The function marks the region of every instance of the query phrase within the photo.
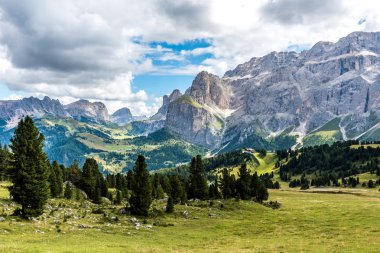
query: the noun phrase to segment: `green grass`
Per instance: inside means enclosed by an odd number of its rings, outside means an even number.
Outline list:
[[[312,146],[326,144],[331,144],[337,141],[342,140],[342,134],[340,131],[339,124],[341,119],[339,118],[334,118],[321,127],[314,131],[309,134],[303,138],[303,146]]]
[[[0,223],[0,252],[7,252],[378,252],[380,245],[380,220],[378,216],[380,209],[380,197],[378,191],[373,191],[373,196],[367,195],[307,193],[298,191],[270,190],[270,199],[279,201],[282,205],[280,209],[273,210],[258,204],[244,201],[236,202],[232,200],[224,202],[224,208],[220,208],[220,204],[215,201],[214,207],[190,206],[177,206],[174,214],[160,217],[161,222],[174,225],[169,227],[155,226],[151,229],[142,228],[137,231],[129,221],[129,216],[119,214],[119,222],[104,221],[103,215],[88,214],[86,218],[78,220],[70,218],[64,223],[61,218],[48,219],[40,222],[24,221],[12,221],[10,217],[6,217],[7,221]],[[62,200],[54,200],[50,202],[54,209],[59,202],[66,204],[62,211],[56,211],[55,216],[70,209],[74,212],[83,212],[87,208],[94,207],[90,205],[81,209],[78,203]],[[53,220],[60,220],[62,232],[58,233]],[[74,223],[87,224],[93,228],[80,229]],[[184,218],[182,214],[186,209],[190,214],[188,218]],[[148,218],[148,224],[153,224],[153,218]],[[157,206],[160,210],[163,204],[158,202]],[[110,213],[114,211],[110,208],[105,209]],[[43,235],[35,231],[44,231]]]
[[[259,153],[255,153],[253,154],[255,157],[257,161],[253,160],[247,163],[247,168],[252,172],[257,172],[259,176],[260,175],[262,174],[274,172],[276,170],[275,168],[275,164],[277,160],[277,156],[276,153],[268,152],[266,156],[262,157]],[[230,168],[231,170],[231,174],[236,175],[237,175],[240,165],[236,166],[234,166]],[[222,169],[218,169],[217,171],[218,175],[221,175]],[[275,175],[276,177],[277,179],[277,175]],[[259,164],[256,163],[258,162]]]
[[[362,145],[356,144],[358,145],[351,145],[351,148],[358,148],[363,146],[365,148],[370,147],[375,148],[380,147],[380,144],[368,144]]]

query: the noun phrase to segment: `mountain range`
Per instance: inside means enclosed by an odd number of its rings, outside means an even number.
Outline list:
[[[215,153],[233,150],[245,147],[270,149],[271,150],[313,145],[349,139],[372,140],[380,140],[380,33],[354,32],[336,42],[319,42],[309,49],[302,52],[273,52],[262,57],[255,57],[227,72],[221,77],[204,71],[198,74],[183,95],[178,89],[163,97],[163,104],[156,114],[148,118],[135,118],[128,108],[123,108],[110,115],[104,103],[82,100],[63,106],[59,101],[46,97],[41,100],[33,97],[9,101],[0,101],[0,142],[8,143],[13,130],[20,118],[26,115],[33,116],[47,140],[46,149],[50,158],[68,164],[84,155],[96,155],[106,170],[114,170],[127,169],[130,164],[122,159],[134,159],[128,155],[146,151],[149,159],[156,156],[157,167],[169,167],[184,162],[191,154],[208,152]],[[173,149],[177,151],[186,148],[178,156],[182,159],[164,159]]]

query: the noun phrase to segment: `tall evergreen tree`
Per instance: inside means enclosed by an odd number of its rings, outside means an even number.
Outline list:
[[[152,197],[155,199],[160,199],[164,197],[164,191],[161,185],[159,175],[156,173],[155,173],[153,178],[152,187]]]
[[[180,202],[183,197],[184,191],[185,191],[184,186],[178,176],[179,175],[172,175],[170,178],[171,191],[170,192],[170,197],[172,197],[172,200],[174,204],[176,204],[180,203]]]
[[[232,179],[229,172],[227,168],[224,168],[222,172],[221,180],[220,184],[222,195],[223,198],[226,199],[231,198],[233,192],[231,188],[232,184]]]
[[[16,202],[21,203],[21,214],[25,217],[31,217],[40,215],[43,211],[43,207],[47,200],[49,195],[49,165],[46,154],[43,151],[43,145],[44,137],[35,126],[32,119],[27,116],[19,122],[17,127],[11,140],[12,157],[11,166],[12,187],[10,189],[11,194]]]
[[[172,197],[170,196],[169,196],[167,201],[166,210],[167,213],[173,213],[174,211],[174,202]]]
[[[249,171],[247,168],[247,167],[245,163],[240,166],[238,174],[239,177],[237,181],[237,190],[240,195],[241,199],[245,200],[249,199],[249,198],[251,194],[251,186],[250,188],[251,180],[251,176]]]
[[[148,214],[149,208],[152,202],[152,189],[150,177],[149,173],[147,169],[147,165],[145,161],[145,157],[143,155],[139,155],[136,161],[133,171],[133,178],[134,178],[131,190],[132,190],[132,194],[130,200],[131,211],[133,214],[147,216]]]
[[[83,169],[81,181],[81,188],[85,191],[89,198],[93,200],[95,203],[99,203],[100,199],[101,196],[106,197],[107,197],[108,193],[108,187],[106,181],[103,176],[99,171],[98,165],[95,159],[91,158],[87,158],[83,167]]]
[[[6,180],[9,170],[11,154],[10,153],[7,146],[5,145],[2,147],[0,144],[0,181]]]
[[[256,193],[257,192],[256,196],[256,200],[261,203],[262,203],[263,200],[267,200],[268,198],[268,193],[267,189],[263,183],[261,182],[260,182],[257,187]]]
[[[72,183],[76,186],[80,186],[82,174],[81,170],[79,168],[79,164],[77,160],[74,160],[73,164],[69,167],[66,173],[66,180],[70,181]]]
[[[71,185],[68,181],[68,183],[66,183],[66,186],[64,192],[64,197],[67,199],[71,199],[73,195],[73,190]]]
[[[189,193],[189,197],[192,198],[196,198],[204,200],[208,197],[208,187],[203,164],[202,159],[200,155],[198,155],[194,158],[193,158],[190,164],[190,176]]]
[[[216,199],[221,198],[221,196],[219,190],[219,186],[218,177],[216,176],[214,180],[214,183],[212,184],[210,184],[209,189],[209,198],[212,199]]]
[[[63,182],[62,169],[59,165],[57,161],[53,161],[52,166],[52,168],[56,177],[56,183],[57,193],[55,197],[60,197],[63,191]]]
[[[49,180],[50,192],[50,196],[54,198],[58,196],[59,192],[57,180],[57,177],[52,165],[49,165],[50,174],[49,175]]]

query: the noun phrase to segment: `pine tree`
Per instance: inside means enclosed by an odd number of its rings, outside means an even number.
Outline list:
[[[257,192],[256,199],[259,203],[262,203],[263,200],[267,200],[268,198],[268,193],[267,189],[263,183],[262,182],[258,182],[260,183],[258,184],[256,192]]]
[[[167,213],[173,213],[174,211],[174,202],[172,197],[170,196],[169,196],[167,201],[166,210]]]
[[[132,194],[130,200],[131,212],[136,215],[140,215],[147,216],[148,214],[149,208],[152,202],[152,189],[150,177],[149,173],[147,169],[147,165],[145,161],[145,156],[139,155],[136,161],[133,171],[133,178],[134,178],[131,190],[132,190]]]
[[[21,204],[21,213],[23,217],[32,217],[42,214],[44,205],[48,199],[49,193],[49,165],[46,154],[43,151],[43,145],[44,137],[34,125],[33,120],[27,116],[26,118],[21,120],[18,125],[11,140],[12,157],[11,168],[12,186],[10,189],[11,194],[16,202]]]
[[[63,181],[62,170],[57,161],[54,161],[52,164],[52,168],[54,171],[54,172],[56,179],[56,185],[57,193],[55,197],[60,197],[63,191]]]
[[[53,166],[49,165],[50,174],[49,175],[49,180],[50,192],[50,196],[54,198],[58,196],[59,190],[58,188],[57,177],[54,169]]]
[[[214,183],[212,184],[210,184],[209,189],[209,198],[212,199],[217,199],[221,197],[219,190],[219,186],[218,177],[216,176],[214,180]]]
[[[83,169],[81,181],[81,189],[85,191],[89,198],[93,200],[95,203],[99,203],[101,195],[102,196],[106,197],[108,194],[108,187],[106,181],[103,176],[99,171],[98,165],[95,159],[91,158],[87,158],[83,167]]]
[[[0,181],[6,180],[7,178],[9,168],[10,164],[10,159],[11,155],[6,145],[5,144],[3,148],[0,144]]]
[[[79,168],[79,164],[77,160],[74,160],[73,164],[70,166],[66,174],[67,180],[74,184],[76,187],[80,186],[82,174],[81,170]]]
[[[170,182],[171,188],[170,195],[174,204],[178,204],[181,200],[183,196],[184,192],[184,187],[181,181],[178,176],[179,175],[174,175],[170,177]]]
[[[224,168],[222,172],[221,180],[220,185],[223,199],[227,199],[232,197],[232,193],[231,184],[232,182],[230,174],[227,168]]]
[[[64,193],[64,197],[67,199],[71,199],[73,194],[73,190],[71,185],[68,181],[68,183],[66,183],[66,185]]]
[[[190,176],[189,193],[189,197],[194,198],[202,199],[203,200],[207,198],[208,196],[208,187],[207,182],[205,176],[204,168],[201,156],[197,155],[196,157],[192,159],[190,166]]]
[[[241,199],[245,200],[249,199],[249,198],[251,194],[251,190],[250,186],[251,182],[251,176],[247,167],[245,163],[240,166],[238,174],[239,177],[237,181],[237,190],[240,195]]]
[[[121,192],[122,191],[116,190],[116,195],[115,204],[121,204],[122,199]]]

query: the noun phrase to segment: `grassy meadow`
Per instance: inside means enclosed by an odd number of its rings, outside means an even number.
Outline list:
[[[137,217],[137,222],[128,215],[121,215],[117,212],[123,207],[110,205],[98,206],[86,201],[78,202],[61,199],[50,200],[45,214],[36,221],[23,220],[9,215],[15,207],[9,203],[7,189],[0,186],[0,217],[4,217],[5,221],[0,222],[0,252],[378,252],[380,245],[380,194],[378,189],[356,190],[361,194],[340,194],[303,192],[294,190],[270,190],[270,200],[281,202],[281,208],[274,210],[253,202],[232,200],[224,201],[214,201],[212,206],[207,202],[190,203],[186,206],[178,204],[174,213],[169,215],[161,213],[166,202],[154,202],[153,207],[157,216],[147,218],[144,225],[144,218]],[[94,214],[93,211],[101,208],[105,214]]]

